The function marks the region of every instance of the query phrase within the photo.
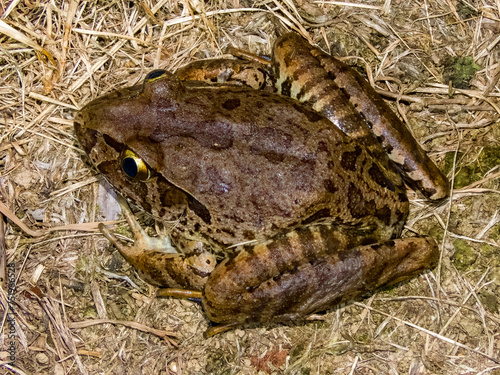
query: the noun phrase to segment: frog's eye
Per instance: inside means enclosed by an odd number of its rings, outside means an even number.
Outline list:
[[[158,78],[165,74],[166,72],[165,70],[159,69],[158,70],[154,70],[148,73],[145,78],[144,82],[148,82]]]
[[[149,179],[151,174],[149,169],[145,162],[136,154],[132,151],[127,149],[123,152],[122,157],[122,168],[125,174],[131,178],[141,181],[145,181]]]

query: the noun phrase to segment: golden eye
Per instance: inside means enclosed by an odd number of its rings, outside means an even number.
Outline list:
[[[122,154],[122,169],[126,175],[136,180],[145,181],[149,179],[151,174],[149,169],[145,162],[136,154],[132,151],[127,149]]]

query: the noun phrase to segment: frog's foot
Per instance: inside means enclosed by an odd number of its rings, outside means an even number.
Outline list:
[[[244,324],[253,322],[302,320],[310,314],[362,296],[380,287],[404,281],[437,264],[439,253],[436,243],[430,238],[412,238],[398,239],[381,244],[365,245],[344,250],[338,246],[339,242],[332,234],[333,229],[318,226],[296,230],[274,240],[241,250],[235,258],[227,260],[220,264],[212,274],[204,288],[202,302],[208,317],[214,322],[226,324]]]
[[[235,328],[241,325],[241,324],[234,322],[233,323],[219,324],[208,328],[203,335],[204,338],[207,339],[215,335]]]
[[[142,278],[151,284],[163,287],[171,287],[201,290],[204,286],[208,277],[213,270],[216,264],[215,256],[209,252],[188,256],[179,253],[172,247],[169,237],[165,236],[156,238],[150,237],[138,223],[125,200],[120,197],[119,202],[126,219],[136,240],[133,246],[124,246],[103,224],[99,224],[99,229],[103,234],[120,252],[127,261],[137,269]]]
[[[162,288],[157,291],[156,297],[167,297],[182,298],[192,300],[194,300],[200,304],[203,292],[184,289],[172,288]],[[233,323],[220,324],[210,327],[205,331],[204,336],[205,339],[209,338],[219,333],[221,333],[234,328],[241,325],[234,321]]]
[[[247,51],[230,46],[229,45],[226,52],[238,58],[256,63],[267,67],[270,68],[272,64],[270,59],[251,53]]]
[[[267,67],[258,62],[254,59],[246,59],[252,61],[244,61],[232,59],[222,58],[220,59],[200,60],[191,62],[191,63],[181,68],[176,72],[176,76],[183,81],[189,81],[198,83],[202,82],[206,84],[223,84],[243,86],[247,86],[256,89],[262,89],[266,83],[266,78],[269,74]]]

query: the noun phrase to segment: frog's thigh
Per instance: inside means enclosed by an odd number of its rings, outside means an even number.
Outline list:
[[[449,195],[449,182],[422,148],[405,124],[401,121],[369,83],[354,70],[342,62],[323,53],[319,60],[323,61],[324,67],[335,80],[338,86],[345,90],[351,102],[367,121],[371,129],[380,141],[390,158],[396,165],[408,184],[414,189],[419,189],[428,199],[441,199]]]
[[[232,59],[211,59],[207,60],[201,60],[193,62],[180,68],[175,74],[180,79],[184,81],[197,81],[211,84],[215,83],[220,84],[233,84],[250,87],[254,89],[261,89],[265,86],[267,73],[265,67],[259,63]]]
[[[266,249],[256,247],[234,261],[221,264],[210,277],[204,290],[203,303],[210,319],[219,323],[242,323],[262,321],[285,321],[303,318],[308,315],[339,303],[353,299],[384,285],[388,285],[409,279],[424,270],[432,267],[437,263],[439,252],[436,244],[432,238],[408,238],[389,241],[383,244],[366,245],[346,250],[335,248],[325,249],[328,255],[294,266],[295,259],[289,254],[276,253],[273,249],[282,249],[275,244],[266,245]],[[279,262],[290,256],[290,269],[274,275],[276,269],[280,268]],[[270,276],[256,286],[257,272]],[[334,245],[334,242],[325,241],[325,245]],[[298,253],[308,251],[300,249]]]
[[[275,76],[290,92],[290,95],[300,101],[309,101],[319,113],[320,112],[335,123],[340,123],[331,116],[337,117],[339,104],[348,101],[352,105],[350,109],[359,112],[367,123],[361,121],[347,125],[342,122],[342,130],[355,138],[362,137],[363,142],[373,153],[371,137],[365,135],[368,128],[374,133],[411,187],[418,189],[429,199],[441,199],[449,195],[449,184],[447,179],[426,154],[404,123],[400,120],[366,79],[349,66],[310,44],[296,33],[287,33],[277,40],[274,47],[275,64],[279,69]],[[339,92],[325,90],[325,85],[338,86]],[[296,89],[289,89],[290,81]],[[375,157],[379,156],[375,150]],[[283,93],[283,89],[277,89]]]

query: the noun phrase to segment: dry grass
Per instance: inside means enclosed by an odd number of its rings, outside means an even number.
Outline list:
[[[500,286],[499,155],[500,0],[359,1],[359,5],[340,2],[242,1],[185,2],[165,1],[123,2],[13,1],[0,4],[0,33],[0,198],[38,237],[28,236],[9,220],[4,226],[7,263],[15,265],[15,278],[9,276],[0,295],[3,324],[0,358],[1,374],[257,374],[500,373],[500,318],[498,310]],[[321,320],[293,326],[274,325],[231,331],[205,341],[201,336],[208,323],[199,306],[187,301],[153,299],[153,290],[140,280],[100,235],[85,225],[52,232],[48,228],[103,220],[99,208],[110,215],[93,170],[84,162],[73,133],[72,120],[75,108],[108,91],[140,82],[148,71],[161,67],[172,71],[191,60],[221,55],[229,44],[256,53],[269,53],[272,40],[285,29],[292,29],[363,69],[380,90],[399,101],[390,101],[442,169],[461,174],[452,198],[436,207],[409,192],[413,212],[407,226],[409,231],[432,235],[441,243],[442,259],[439,267],[413,281],[320,316]],[[451,88],[445,66],[454,57],[471,56],[480,67],[464,90]],[[9,332],[16,342],[15,362],[11,364],[8,356]],[[15,314],[15,325],[5,313],[8,305]],[[15,296],[5,294],[14,286]]]

